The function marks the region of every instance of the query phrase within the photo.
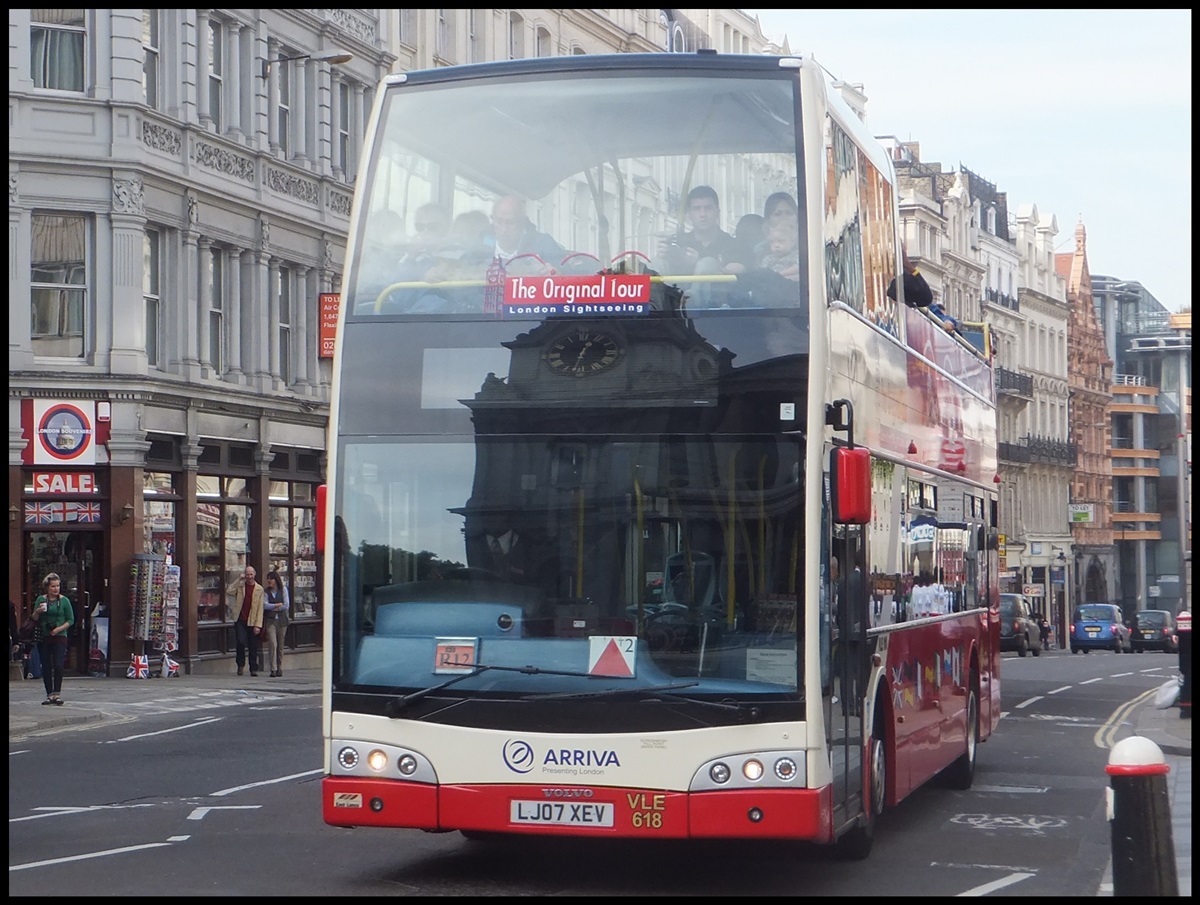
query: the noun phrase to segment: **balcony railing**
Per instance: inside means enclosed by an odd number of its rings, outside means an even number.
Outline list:
[[[1001,367],[996,367],[995,372],[996,392],[1032,399],[1033,395],[1033,380],[1030,375],[1024,374]]]
[[[1077,445],[1035,435],[1024,438],[1027,442],[1031,462],[1074,467],[1077,463],[1078,453]]]
[[[1014,311],[1019,311],[1019,301],[1017,297],[1006,294],[992,288],[988,288],[984,290],[983,297],[984,302],[1004,307]]]
[[[1031,459],[1030,451],[1027,445],[1023,444],[1004,442],[998,443],[998,451],[999,459],[1003,462],[1008,462],[1026,464],[1030,463]]]

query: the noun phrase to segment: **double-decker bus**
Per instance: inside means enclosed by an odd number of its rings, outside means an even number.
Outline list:
[[[377,93],[356,190],[337,333],[321,534],[325,599],[323,819],[330,824],[495,834],[812,840],[865,857],[880,813],[940,773],[961,788],[971,784],[978,747],[999,721],[996,428],[990,361],[925,315],[888,296],[902,259],[894,171],[886,155],[811,59],[705,53],[559,57],[460,66],[388,76]]]

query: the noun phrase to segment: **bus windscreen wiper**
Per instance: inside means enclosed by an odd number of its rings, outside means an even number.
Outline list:
[[[522,700],[564,700],[615,697],[641,694],[658,701],[694,704],[738,713],[742,713],[741,705],[699,699],[671,694],[668,692],[699,686],[699,681],[656,686],[636,686],[587,692],[550,693],[526,696]],[[751,708],[753,713],[758,708]]]
[[[478,664],[468,672],[461,673],[443,682],[416,691],[389,701],[384,709],[388,718],[395,718],[410,704],[430,695],[487,671],[501,671],[535,675],[539,674],[589,678],[593,678],[590,674],[577,671],[567,671],[547,669],[529,665],[518,667],[487,664]]]

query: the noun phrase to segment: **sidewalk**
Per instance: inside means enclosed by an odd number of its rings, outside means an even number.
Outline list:
[[[186,698],[215,693],[258,695],[299,694],[319,695],[321,688],[321,668],[285,669],[283,676],[272,678],[262,671],[257,677],[235,675],[232,663],[228,674],[212,675],[182,675],[172,678],[129,679],[122,677],[99,678],[87,676],[68,675],[63,682],[63,706],[42,706],[45,693],[41,679],[9,679],[9,724],[10,740],[49,729],[97,721],[121,716],[113,710],[125,705],[139,705],[149,701],[169,702],[172,697]]]
[[[63,707],[43,707],[44,690],[40,680],[10,680],[9,728],[11,741],[39,731],[112,718],[111,707],[123,704],[135,705],[150,701],[167,701],[174,696],[182,698],[222,692],[252,695],[319,694],[321,690],[321,670],[317,668],[287,669],[282,677],[272,678],[261,672],[258,677],[236,676],[231,665],[229,675],[196,675],[140,680],[67,676],[63,688]],[[1180,719],[1178,709],[1159,710],[1148,702],[1131,714],[1131,733],[1151,740],[1162,750],[1170,771],[1167,776],[1180,896],[1191,896],[1191,810],[1192,804],[1191,771],[1192,719]],[[1112,896],[1111,861],[1105,872],[1098,895]]]

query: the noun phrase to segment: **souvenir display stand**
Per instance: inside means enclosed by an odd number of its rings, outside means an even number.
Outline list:
[[[178,627],[179,567],[168,566],[165,556],[157,554],[138,554],[132,557],[131,570],[129,640],[141,641],[141,651],[132,653],[127,678],[149,678],[151,674],[149,662],[150,647],[162,652],[164,668],[169,659],[165,646],[170,638],[171,650],[177,649]],[[172,604],[168,607],[168,573],[173,571]]]

